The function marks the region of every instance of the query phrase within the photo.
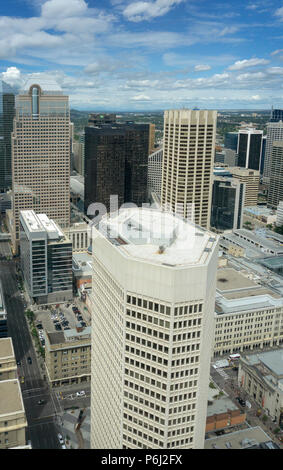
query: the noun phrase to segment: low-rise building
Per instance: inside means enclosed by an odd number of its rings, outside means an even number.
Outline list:
[[[271,440],[269,435],[265,433],[261,427],[257,426],[241,430],[215,437],[210,438],[205,440],[204,447],[206,449],[258,449],[262,448],[275,449],[280,447]]]
[[[9,336],[6,338],[1,338],[0,341],[0,381],[6,380],[13,379],[17,378],[17,368],[14,350],[12,340]]]
[[[64,230],[65,235],[69,238],[72,243],[72,247],[73,253],[82,252],[87,252],[90,242],[91,229],[89,225],[85,222],[77,222],[72,224],[69,228],[65,229]]]
[[[26,445],[26,431],[27,423],[20,385],[18,379],[10,379],[8,380],[0,381],[0,449],[7,449]]]
[[[247,272],[240,272],[230,267],[226,267],[218,269],[217,278],[216,298],[215,309],[215,323],[214,356],[227,354],[260,348],[276,346],[283,344],[283,300],[282,296],[273,290],[254,281]]]
[[[230,398],[226,397],[216,398],[212,403],[208,402],[207,414],[206,427],[206,433],[213,431],[221,430],[227,428],[240,425],[244,423],[246,419],[246,414],[236,406]]]
[[[75,289],[80,292],[86,291],[90,294],[92,287],[92,276],[93,272],[92,263],[92,256],[87,253],[73,253],[73,274]]]
[[[52,332],[45,332],[45,362],[47,374],[52,387],[89,382],[90,381],[91,337],[91,327],[84,328],[79,325],[74,329]]]
[[[283,348],[256,354],[245,355],[241,357],[239,362],[238,385],[262,408],[265,413],[282,426],[283,422]]]

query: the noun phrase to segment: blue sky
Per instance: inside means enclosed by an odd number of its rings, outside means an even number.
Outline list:
[[[0,28],[0,54],[2,79],[19,88],[31,73],[48,73],[58,81],[65,93],[69,94],[72,107],[78,109],[107,110],[151,110],[197,106],[201,108],[218,109],[269,109],[271,105],[283,108],[283,0],[227,0],[141,0],[11,0],[1,4]]]

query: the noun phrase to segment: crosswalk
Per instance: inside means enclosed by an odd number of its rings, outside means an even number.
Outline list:
[[[220,369],[216,369],[219,374],[226,380],[230,378],[229,377],[226,372],[222,369],[218,368]]]

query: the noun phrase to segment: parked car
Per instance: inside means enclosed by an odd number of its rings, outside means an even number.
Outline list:
[[[42,399],[37,402],[38,405],[42,405],[45,404],[45,400],[42,400]]]
[[[81,392],[77,392],[76,395],[78,397],[86,396],[85,395],[85,391],[79,391]]]
[[[55,325],[55,329],[59,331],[63,329],[62,328],[60,324],[59,323]]]
[[[240,397],[236,397],[236,399],[240,404],[241,406],[245,407],[246,406],[246,402],[242,399]]]
[[[17,362],[18,367],[19,366],[21,365],[21,361],[19,359]]]
[[[81,321],[81,325],[84,327],[86,327],[86,323],[83,321]]]
[[[31,357],[28,357],[27,360],[29,364],[32,364],[32,360]]]
[[[61,445],[65,443],[63,442],[65,442],[61,433],[57,433],[59,434],[57,436]]]

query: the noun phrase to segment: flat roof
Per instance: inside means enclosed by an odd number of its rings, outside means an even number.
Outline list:
[[[257,286],[257,284],[252,280],[245,276],[240,272],[231,267],[226,267],[222,268],[219,268],[217,272],[217,289],[223,292],[233,289],[233,290],[238,289]]]
[[[212,404],[209,404],[207,408],[207,416],[212,416],[216,414],[226,413],[229,410],[234,411],[232,410],[237,410],[239,409],[233,402],[230,398],[226,397],[222,397],[218,399],[214,399]]]
[[[106,215],[102,218],[96,229],[121,251],[123,254],[149,262],[171,266],[179,266],[203,264],[209,259],[211,253],[217,245],[218,236],[192,223],[170,213],[156,209],[134,208],[120,210],[120,211],[110,214],[110,216]]]
[[[263,353],[253,354],[244,356],[244,359],[252,365],[255,366],[261,363],[263,364],[272,372],[277,376],[283,376],[283,348],[278,350],[268,351]]]
[[[235,432],[231,432],[217,437],[210,438],[205,440],[204,445],[204,449],[243,449],[248,448],[252,446],[257,446],[261,443],[266,442],[270,442],[271,440],[270,436],[266,434],[264,430],[261,427],[258,426],[254,427],[241,430]]]
[[[15,354],[14,352],[13,345],[11,337],[6,337],[8,338],[0,338],[0,362],[2,358],[3,359],[10,358],[15,358]]]
[[[20,386],[18,379],[12,379],[10,380],[0,381],[0,417],[15,413],[25,412]]]

